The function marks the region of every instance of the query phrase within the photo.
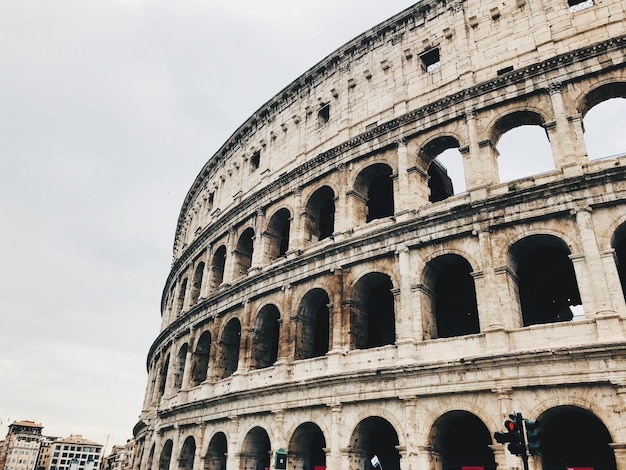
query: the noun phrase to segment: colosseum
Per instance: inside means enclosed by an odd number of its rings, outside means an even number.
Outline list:
[[[142,412],[133,431],[137,444],[135,468],[142,470],[371,470],[426,470],[565,469],[626,470],[626,153],[592,158],[585,139],[585,121],[592,108],[626,100],[626,4],[621,0],[423,0],[345,44],[289,84],[247,119],[203,166],[184,199],[176,229],[171,270],[161,297],[162,328],[147,354],[148,381]],[[508,156],[497,149],[502,137],[519,128],[535,128],[550,152],[541,170],[509,178],[504,168]],[[512,412],[540,422],[541,447],[524,461],[494,438]]]

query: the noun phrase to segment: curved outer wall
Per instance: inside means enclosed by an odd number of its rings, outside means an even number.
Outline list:
[[[622,268],[626,242],[626,155],[589,161],[582,120],[592,107],[610,98],[626,98],[625,44],[626,14],[622,0],[564,1],[424,0],[344,45],[276,95],[243,124],[201,170],[184,201],[176,230],[173,265],[162,296],[162,328],[146,358],[149,377],[142,413],[133,433],[137,441],[135,467],[147,470],[194,469],[229,470],[274,467],[276,452],[286,451],[287,468],[313,470],[316,466],[344,470],[369,468],[376,454],[386,470],[518,467],[520,462],[492,437],[513,409],[543,422],[543,455],[530,457],[531,468],[577,466],[626,469],[626,420],[625,305]],[[521,125],[540,125],[549,140],[555,170],[513,181],[500,181],[496,145],[504,132]],[[443,168],[433,162],[441,151],[458,148],[466,190],[454,195]],[[578,430],[569,442],[556,431],[564,427]]]

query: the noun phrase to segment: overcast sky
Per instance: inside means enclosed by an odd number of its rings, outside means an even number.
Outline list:
[[[204,163],[249,115],[295,78],[350,39],[414,3],[410,0],[367,1],[355,0],[296,2],[284,0],[0,0],[0,239],[0,440],[6,433],[7,423],[27,418],[44,424],[44,434],[67,437],[71,432],[110,446],[130,439],[142,405],[146,382],[145,361],[148,349],[159,330],[161,293],[170,267],[175,224],[185,195]],[[611,118],[624,128],[624,113]]]

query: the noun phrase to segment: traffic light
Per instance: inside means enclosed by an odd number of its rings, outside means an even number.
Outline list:
[[[529,419],[524,419],[526,431],[527,440],[528,444],[528,453],[533,456],[540,455],[541,451],[541,434],[540,423],[538,420],[534,421]]]
[[[509,443],[507,447],[512,454],[520,456],[525,455],[525,442],[522,427],[522,418],[520,413],[513,413],[509,415],[510,419],[504,422],[504,426],[507,431],[505,432],[495,432],[494,437],[497,442],[502,444]]]

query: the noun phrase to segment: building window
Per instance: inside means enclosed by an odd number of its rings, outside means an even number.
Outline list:
[[[330,107],[329,103],[325,103],[327,104],[322,104],[320,109],[318,112],[318,121],[320,125],[322,125],[328,122],[330,118]]]
[[[427,72],[431,72],[439,68],[441,64],[440,59],[440,53],[439,48],[433,48],[424,53],[420,56],[422,63],[423,69]]]
[[[569,6],[570,12],[575,12],[583,10],[590,7],[594,5],[594,4],[593,0],[568,0],[568,4]]]
[[[250,161],[250,171],[252,172],[258,169],[260,165],[260,151],[257,151],[251,156]]]

